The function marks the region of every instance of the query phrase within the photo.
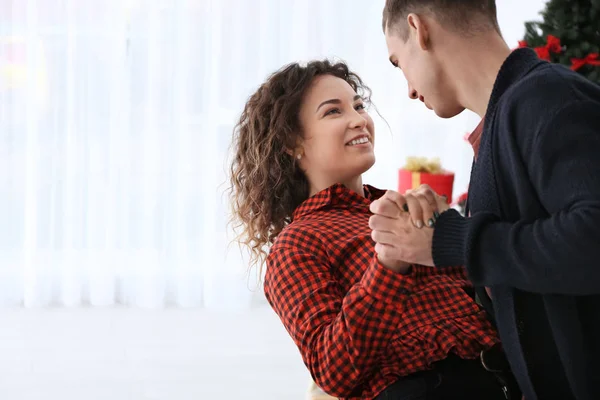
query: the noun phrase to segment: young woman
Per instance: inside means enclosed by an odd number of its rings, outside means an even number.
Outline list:
[[[373,122],[367,111],[371,92],[344,63],[313,61],[304,66],[291,64],[273,74],[249,99],[234,132],[235,157],[231,168],[232,196],[235,216],[243,229],[241,242],[252,250],[255,262],[262,266],[266,260],[265,295],[295,342],[315,382],[330,395],[344,399],[505,399],[503,391],[494,374],[485,370],[479,360],[482,351],[494,348],[498,342],[495,330],[471,295],[471,286],[462,267],[434,269],[381,258],[376,255],[369,225],[371,203],[385,192],[364,184],[361,177],[375,162],[374,148],[375,134]]]

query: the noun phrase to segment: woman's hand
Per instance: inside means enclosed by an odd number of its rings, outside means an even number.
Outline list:
[[[411,269],[411,264],[406,262],[385,257],[378,253],[378,259],[381,264],[388,269],[401,274],[406,274],[410,273]]]
[[[424,226],[433,227],[440,214],[449,209],[446,197],[438,195],[429,185],[424,184],[416,189],[408,191],[397,200],[403,205],[403,210],[409,212],[412,222],[418,229]]]
[[[433,228],[441,213],[449,209],[445,197],[437,195],[427,184],[421,186],[402,195],[394,191],[389,191],[383,196],[371,204],[370,211],[374,214],[369,221],[369,226],[372,230],[371,236],[375,243],[375,250],[381,263],[388,269],[405,274],[410,273],[410,266],[415,263],[432,266],[431,245],[433,235],[432,231],[418,231],[422,227],[427,226]]]

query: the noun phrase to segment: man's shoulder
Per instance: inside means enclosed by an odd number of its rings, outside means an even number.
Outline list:
[[[559,64],[544,63],[535,68],[521,79],[513,84],[504,94],[498,103],[498,112],[508,112],[513,117],[519,117],[530,121],[537,118],[550,117],[557,114],[559,110],[572,104],[590,100],[600,103],[600,86],[588,80],[579,74]]]
[[[600,86],[561,65],[544,63],[535,68],[505,91],[497,104],[496,115],[494,123],[495,129],[499,129],[508,134],[500,135],[501,140],[516,141],[520,147],[526,152],[531,148],[534,138],[549,129],[561,115],[563,110],[582,104],[591,102],[597,104],[600,113]]]

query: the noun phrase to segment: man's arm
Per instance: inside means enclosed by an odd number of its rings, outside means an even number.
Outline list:
[[[533,292],[583,295],[600,294],[600,108],[597,102],[581,101],[563,108],[540,129],[533,141],[532,148],[524,152],[529,159],[527,164],[531,181],[550,217],[533,221],[501,222],[493,214],[482,212],[465,219],[453,210],[442,214],[435,227],[433,241],[433,257],[435,266],[466,265],[473,283],[485,286],[506,285]]]

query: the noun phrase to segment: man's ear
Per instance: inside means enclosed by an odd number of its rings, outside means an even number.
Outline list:
[[[417,42],[422,50],[428,50],[430,40],[428,27],[425,19],[418,15],[411,12],[407,17],[407,22],[409,30],[409,35],[416,35]]]

